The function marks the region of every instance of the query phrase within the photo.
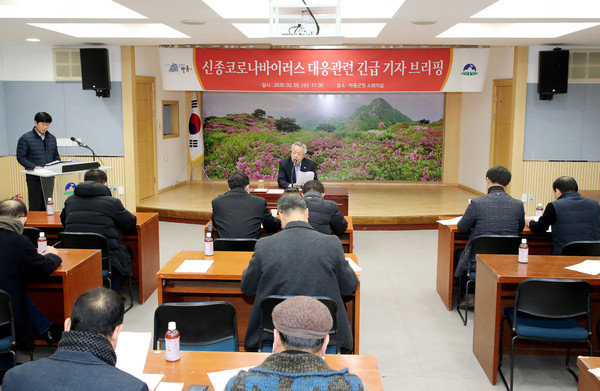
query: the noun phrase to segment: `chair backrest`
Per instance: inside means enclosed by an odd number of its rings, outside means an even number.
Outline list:
[[[521,242],[521,237],[517,235],[483,235],[477,237],[472,240],[470,258],[472,262],[475,262],[476,254],[518,254],[519,246]]]
[[[257,239],[238,238],[218,238],[214,240],[214,251],[254,251]]]
[[[262,348],[267,342],[272,344],[274,327],[272,319],[272,312],[275,306],[288,298],[293,296],[271,295],[264,298],[260,305],[262,314],[261,319],[259,338],[259,351],[262,351]],[[329,345],[336,345],[336,353],[340,353],[340,347],[336,340],[337,334],[337,322],[336,318],[337,310],[337,305],[335,301],[329,297],[319,296],[311,296],[326,305],[330,312],[333,320],[332,328],[329,333],[330,338]]]
[[[568,255],[591,256],[600,256],[600,241],[574,241],[576,242],[571,242],[565,245],[561,251],[561,255]]]
[[[550,318],[565,318],[578,316],[588,314],[588,330],[589,328],[590,305],[591,295],[591,285],[586,280],[560,279],[551,279],[533,278],[522,281],[517,287],[515,299],[515,312],[522,312],[529,315]]]
[[[97,249],[101,250],[102,262],[102,266],[103,270],[111,271],[111,265],[109,261],[109,247],[107,238],[101,234],[89,232],[59,232],[58,237],[62,248],[83,249]]]
[[[22,234],[28,238],[29,238],[32,243],[33,243],[35,247],[37,247],[37,243],[39,236],[40,233],[44,231],[36,227],[24,227],[23,233]]]
[[[180,333],[180,342],[181,350],[230,351],[239,351],[236,309],[231,303],[223,301],[212,301],[208,302],[196,302],[168,303],[160,305],[155,311],[154,316],[153,349],[157,349],[159,341],[164,342],[164,337],[170,321],[176,322],[177,329]]]
[[[15,329],[13,312],[9,294],[5,291],[0,289],[0,339],[9,338],[9,344],[2,344],[8,349],[0,349],[2,351],[11,350],[14,346],[16,342],[15,339]]]

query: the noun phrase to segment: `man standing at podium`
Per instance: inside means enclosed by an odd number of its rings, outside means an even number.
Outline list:
[[[18,161],[26,170],[31,171],[43,168],[46,164],[60,159],[58,151],[56,138],[48,130],[53,118],[47,112],[38,112],[33,119],[35,125],[31,131],[22,135],[18,141],[16,155]],[[26,178],[28,193],[29,211],[44,211],[46,208],[46,197],[51,197],[53,192],[54,182],[54,177],[44,178],[27,174]]]
[[[292,144],[290,158],[282,159],[279,164],[278,181],[279,188],[293,188],[300,189],[303,184],[308,180],[318,179],[316,171],[317,169],[315,162],[305,157],[307,152],[307,146],[299,141]],[[301,181],[299,177],[303,175],[302,173],[312,172],[313,176]]]

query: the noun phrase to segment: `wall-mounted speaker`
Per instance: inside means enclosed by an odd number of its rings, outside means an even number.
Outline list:
[[[569,51],[558,48],[550,51],[539,51],[538,74],[538,81],[537,90],[540,95],[540,100],[552,100],[553,95],[557,93],[567,93],[568,79]]]
[[[110,70],[108,49],[104,48],[81,48],[80,52],[82,83],[83,90],[92,90],[96,91],[96,96],[101,97],[110,97]]]

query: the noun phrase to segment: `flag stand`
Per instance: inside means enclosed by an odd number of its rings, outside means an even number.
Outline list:
[[[172,187],[172,191],[176,186],[179,182],[180,183],[179,179],[187,167],[189,163],[189,160],[184,166],[180,174],[175,182]],[[212,186],[214,189],[215,187],[213,183],[205,171],[203,166],[201,166],[204,176],[209,182]],[[194,168],[193,170],[193,165],[190,165],[190,176],[189,183],[192,184],[193,182],[193,174]]]

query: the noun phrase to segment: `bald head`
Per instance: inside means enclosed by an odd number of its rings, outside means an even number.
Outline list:
[[[86,291],[76,299],[71,316],[71,331],[87,331],[94,332],[109,337],[114,333],[115,328],[123,323],[124,313],[124,298],[119,294],[114,291],[102,287]]]
[[[8,218],[17,219],[27,216],[27,209],[25,205],[22,201],[11,199],[0,202],[0,217],[4,217]]]

